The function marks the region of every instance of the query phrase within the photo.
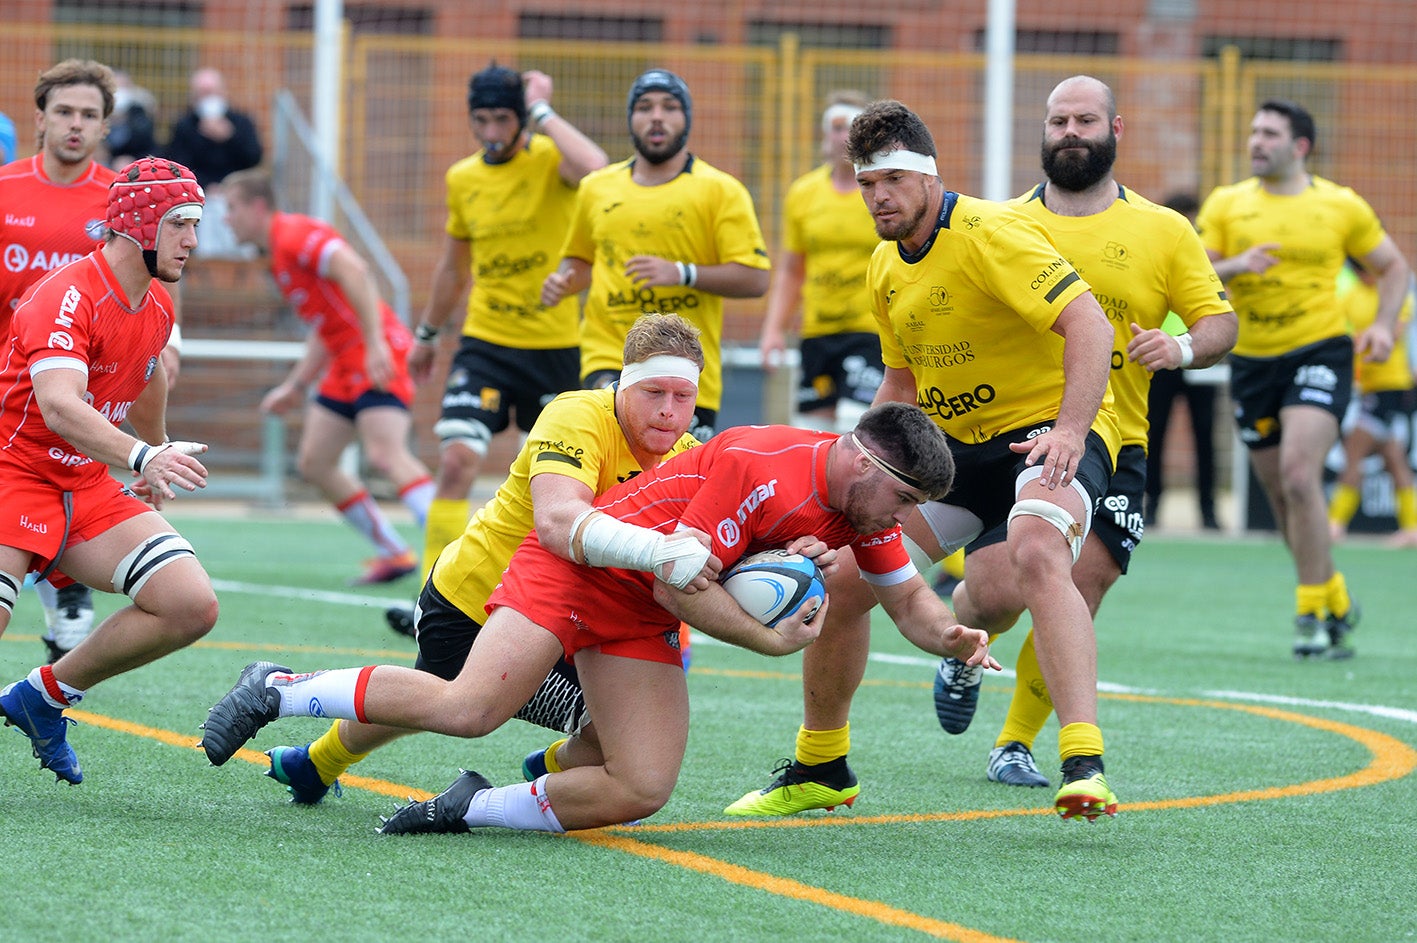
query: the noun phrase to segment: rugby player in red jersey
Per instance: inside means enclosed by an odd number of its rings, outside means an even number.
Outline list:
[[[93,685],[186,646],[207,633],[216,621],[218,606],[210,581],[189,545],[157,511],[179,489],[204,487],[207,471],[193,456],[206,450],[205,444],[167,441],[165,423],[167,380],[159,361],[174,324],[173,305],[165,285],[178,282],[192,250],[205,197],[190,170],[170,161],[144,157],[121,170],[108,191],[106,240],[101,248],[43,276],[16,307],[0,367],[0,479],[6,483],[6,500],[0,512],[0,633],[6,628],[26,572],[58,573],[103,591],[126,593],[133,603],[111,614],[75,649],[0,690],[0,715],[28,736],[41,765],[73,785],[84,779],[77,758],[66,740],[66,708],[79,702]],[[130,467],[139,478],[131,491],[109,475],[108,465]],[[138,437],[118,428],[126,419]]]
[[[90,253],[103,237],[109,185],[116,174],[93,158],[107,134],[107,120],[113,109],[116,81],[108,66],[89,60],[68,59],[40,73],[34,92],[38,154],[0,166],[0,295],[0,344],[6,339],[11,315],[26,290],[47,272]],[[84,639],[92,631],[94,614],[91,590],[82,584],[62,581],[58,588],[44,580],[36,585],[44,607],[46,630],[43,637],[51,663]],[[176,375],[180,338],[176,327],[162,358],[170,382]]]
[[[569,527],[570,540],[526,538],[487,604],[489,617],[459,676],[452,681],[392,665],[298,674],[264,661],[248,666],[235,686],[208,714],[202,746],[219,766],[264,725],[282,716],[323,715],[475,738],[496,729],[524,705],[562,655],[574,661],[603,752],[603,762],[539,776],[532,782],[494,788],[477,773],[464,773],[443,795],[401,809],[383,828],[384,833],[457,832],[484,825],[555,832],[614,824],[650,815],[666,803],[678,776],[687,737],[689,702],[676,639],[681,619],[717,638],[763,654],[788,655],[813,641],[818,628],[798,614],[769,629],[746,614],[713,579],[741,556],[809,537],[818,538],[810,553],[830,567],[835,547],[851,546],[861,572],[903,634],[918,647],[995,668],[984,632],[963,627],[919,575],[903,547],[899,525],[919,504],[948,492],[954,467],[944,435],[917,406],[893,402],[865,412],[854,432],[843,436],[777,426],[736,427],[606,492]]]
[[[373,545],[378,555],[351,585],[392,582],[418,569],[418,557],[386,517],[365,486],[339,466],[343,452],[357,437],[369,462],[389,479],[421,528],[425,523],[436,486],[428,469],[408,447],[414,389],[406,363],[414,338],[380,296],[364,260],[331,225],[312,217],[277,211],[272,181],[265,171],[254,169],[231,174],[222,185],[229,202],[227,223],[240,241],[257,246],[267,257],[277,287],[311,329],[304,358],[294,366],[286,380],[268,392],[261,402],[261,411],[282,414],[304,403],[305,413],[297,463],[302,476],[316,486],[354,528]],[[319,377],[316,396],[307,402],[306,387]]]

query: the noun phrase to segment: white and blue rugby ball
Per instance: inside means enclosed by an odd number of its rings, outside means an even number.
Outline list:
[[[809,599],[813,599],[807,619],[812,619],[826,595],[824,576],[815,561],[802,555],[779,550],[770,550],[744,556],[720,577],[719,582],[744,610],[764,625],[771,627],[799,610]]]

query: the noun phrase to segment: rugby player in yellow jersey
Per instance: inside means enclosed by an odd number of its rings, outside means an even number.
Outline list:
[[[1393,352],[1384,363],[1369,363],[1355,357],[1354,374],[1359,403],[1352,425],[1344,436],[1345,463],[1329,502],[1330,533],[1335,541],[1342,539],[1360,504],[1365,459],[1377,453],[1392,480],[1398,530],[1388,541],[1389,547],[1417,547],[1417,491],[1407,449],[1409,436],[1404,431],[1417,404],[1417,393],[1405,339],[1413,307],[1410,293],[1402,306]],[[1379,305],[1373,275],[1350,259],[1349,266],[1355,273],[1348,288],[1340,295],[1349,323],[1355,331],[1362,331],[1373,322]]]
[[[741,182],[685,150],[692,124],[692,100],[687,86],[678,75],[655,68],[636,78],[627,98],[628,124],[636,155],[587,177],[581,185],[558,269],[546,278],[540,298],[549,307],[589,287],[580,334],[582,384],[592,389],[613,381],[620,368],[620,351],[627,329],[642,312],[677,312],[700,329],[706,359],[692,433],[702,441],[712,436],[722,396],[721,347],[724,297],[760,297],[769,288],[769,262],[751,197]]]
[[[828,161],[794,181],[787,191],[783,213],[783,246],[778,258],[759,344],[763,367],[771,373],[781,362],[789,326],[801,306],[801,381],[797,393],[798,426],[848,433],[871,403],[883,377],[879,337],[866,290],[866,267],[878,241],[869,211],[861,200],[851,164],[845,158],[845,146],[851,120],[870,102],[861,92],[840,91],[829,94],[822,117],[823,149]]]
[[[957,467],[954,489],[942,499],[924,504],[905,524],[906,533],[935,561],[968,544],[964,580],[953,592],[954,607],[962,623],[996,633],[1007,630],[1026,608],[1034,619],[1039,665],[1058,709],[1064,781],[1053,806],[1062,818],[1114,815],[1118,804],[1103,775],[1103,737],[1097,724],[1096,647],[1091,614],[1070,573],[1084,545],[1094,502],[1106,492],[1121,437],[1108,386],[1114,332],[1089,288],[1040,227],[1020,209],[947,191],[936,172],[934,139],[920,118],[898,101],[875,102],[853,121],[847,145],[860,189],[884,242],[873,254],[867,279],[883,345],[886,376],[876,401],[916,401],[948,435]],[[870,638],[870,591],[856,576],[851,555],[843,552],[827,587],[832,603],[818,640],[803,651],[805,722],[798,734],[795,763],[781,767],[772,783],[728,806],[728,814],[777,815],[840,804],[861,788],[847,765],[849,702],[864,673]]]
[[[570,391],[556,398],[543,410],[496,495],[466,524],[464,532],[441,553],[422,591],[417,611],[418,668],[448,680],[457,677],[486,616],[485,604],[518,546],[534,526],[544,539],[565,541],[572,525],[597,494],[697,444],[686,432],[694,413],[698,372],[705,362],[697,329],[675,315],[640,316],[623,343],[624,376],[619,385],[592,391]],[[412,730],[340,720],[307,747],[280,746],[270,750],[270,776],[289,787],[294,802],[305,804],[319,802],[343,771],[379,747]],[[575,669],[563,659],[518,717],[576,737],[533,755],[538,763],[554,763],[558,747],[569,764],[578,749],[597,759],[600,753],[587,717]]]
[[[1041,154],[1046,180],[1012,202],[1044,227],[1072,267],[1088,282],[1114,330],[1110,385],[1121,429],[1122,444],[1108,489],[1093,508],[1092,526],[1071,575],[1094,617],[1107,591],[1126,570],[1131,556],[1142,540],[1148,435],[1147,408],[1151,377],[1156,370],[1208,366],[1221,360],[1236,338],[1236,317],[1195,231],[1188,219],[1121,186],[1112,175],[1117,143],[1125,129],[1111,89],[1096,78],[1075,75],[1056,86],[1047,99]],[[1018,656],[1013,701],[986,768],[988,779],[1011,785],[1047,787],[1050,783],[1035,764],[1030,748],[1053,708],[1040,672],[1031,630]],[[936,678],[937,719],[949,734],[966,730],[977,703],[979,673],[947,658]],[[1187,328],[1178,338],[1161,329],[1173,310]]]
[[[1323,459],[1338,438],[1340,422],[1350,398],[1355,343],[1337,298],[1337,277],[1347,257],[1356,258],[1376,275],[1379,303],[1375,321],[1356,338],[1356,353],[1373,363],[1390,357],[1397,320],[1410,277],[1410,267],[1368,203],[1352,190],[1309,173],[1305,163],[1317,140],[1312,115],[1294,102],[1271,100],[1263,102],[1252,120],[1248,144],[1253,178],[1216,188],[1202,204],[1197,221],[1200,235],[1239,317],[1239,335],[1231,360],[1231,389],[1241,438],[1295,565],[1297,579],[1294,656],[1352,655],[1349,637],[1360,613],[1334,563],[1322,483]]]
[[[434,271],[429,301],[414,331],[416,344],[407,358],[411,375],[419,385],[431,379],[438,337],[471,282],[459,345],[449,371],[434,431],[440,438],[440,456],[426,524],[423,568],[425,575],[444,546],[461,535],[470,514],[469,494],[493,435],[509,427],[513,410],[520,430],[530,431],[542,408],[559,393],[579,387],[578,306],[574,297],[544,307],[540,301],[541,282],[556,265],[580,179],[608,162],[603,151],[550,106],[552,78],[536,70],[521,74],[494,64],[470,77],[468,99],[471,127],[481,149],[454,164],[446,173],[447,220],[442,252]],[[392,629],[411,635],[413,610],[398,606],[385,613]]]

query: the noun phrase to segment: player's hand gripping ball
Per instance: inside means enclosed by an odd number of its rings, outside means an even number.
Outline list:
[[[810,602],[806,620],[811,620],[827,594],[823,574],[814,560],[799,554],[788,553],[782,550],[770,550],[745,556],[720,577],[720,584],[746,612],[768,627],[772,627]]]

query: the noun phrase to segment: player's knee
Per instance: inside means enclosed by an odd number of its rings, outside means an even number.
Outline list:
[[[621,821],[646,818],[654,814],[667,804],[677,780],[677,774],[662,774],[647,768],[637,768],[633,770],[609,771],[611,787],[608,791]]]
[[[1054,568],[1057,558],[1056,539],[1043,528],[1036,526],[1037,521],[1047,522],[1063,539],[1070,558],[1070,565],[1078,560],[1088,533],[1088,522],[1078,520],[1062,506],[1037,498],[1028,498],[1016,502],[1008,517],[1009,547],[1011,556],[1021,571],[1031,574],[1042,568]]]
[[[219,615],[219,603],[214,593],[209,591],[205,593],[184,593],[181,603],[173,610],[165,613],[165,621],[171,633],[178,637],[183,645],[188,645],[199,640],[207,635],[215,625]]]
[[[479,452],[460,440],[444,440],[440,449],[437,476],[440,491],[452,490],[456,493],[464,495],[468,492],[474,483],[477,472],[486,455],[485,451]]]
[[[23,584],[23,574],[17,575],[0,571],[0,617],[7,622],[17,601],[20,588]]]
[[[471,452],[478,460],[485,459],[489,452],[493,431],[481,420],[463,417],[442,417],[435,423],[433,431],[439,437],[445,454],[450,445],[456,445]]]

